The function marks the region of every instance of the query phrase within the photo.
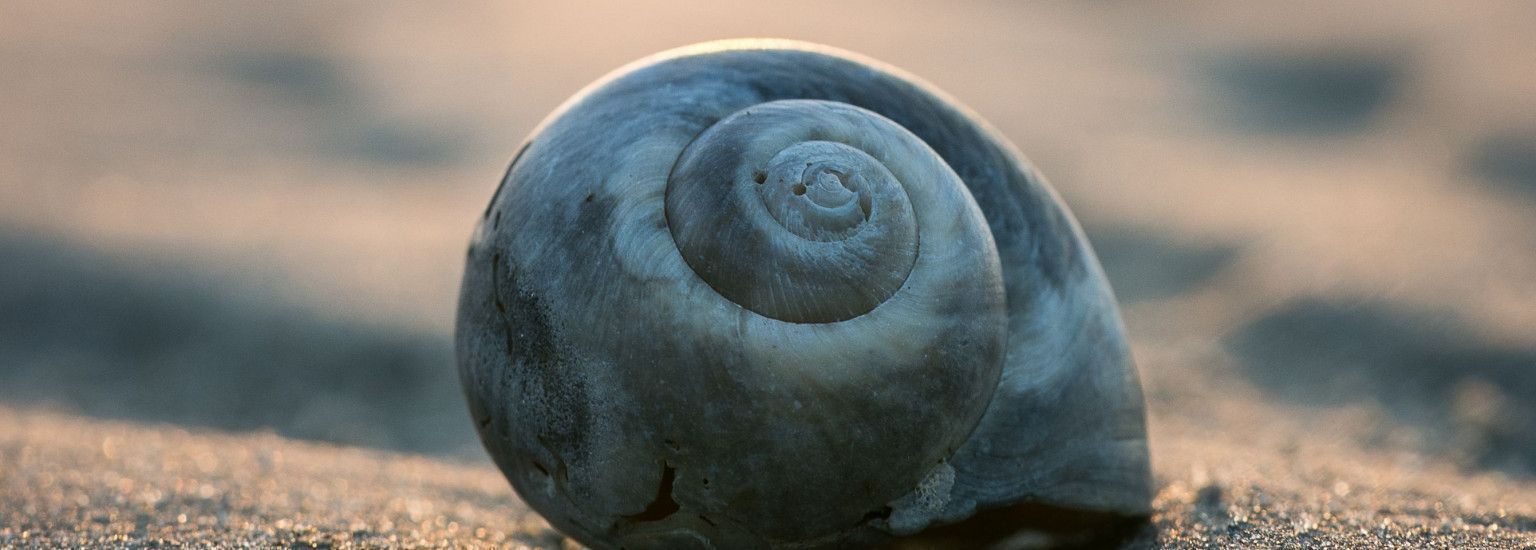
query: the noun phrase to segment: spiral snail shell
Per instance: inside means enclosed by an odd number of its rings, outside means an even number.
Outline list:
[[[573,97],[537,128],[514,160],[473,235],[464,275],[457,328],[458,364],[469,406],[487,450],[521,497],[560,530],[593,547],[804,548],[878,543],[988,516],[1025,520],[1033,509],[1133,517],[1149,512],[1150,486],[1142,397],[1113,296],[1086,241],[1068,211],[1006,141],[950,99],[885,65],[825,47],[786,41],[730,41],[670,51],[623,68]]]

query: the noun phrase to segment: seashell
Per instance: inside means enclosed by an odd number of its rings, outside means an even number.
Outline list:
[[[519,151],[474,233],[464,273],[456,337],[459,368],[469,407],[487,450],[520,496],[559,530],[595,548],[812,548],[979,536],[1072,518],[1132,518],[1149,513],[1150,484],[1143,400],[1113,295],[1086,240],[1061,200],[1005,139],[952,99],[894,68],[842,51],[799,42],[754,40],[709,43],[666,52],[623,68],[576,94],[539,126]]]

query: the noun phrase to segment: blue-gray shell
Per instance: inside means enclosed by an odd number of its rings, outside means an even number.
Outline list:
[[[519,151],[474,233],[464,274],[456,338],[459,369],[469,407],[487,450],[522,498],[560,530],[593,547],[813,547],[857,544],[1033,506],[1132,516],[1148,513],[1151,495],[1143,399],[1113,295],[1083,234],[1062,202],[1007,141],[955,102],[892,68],[836,50],[783,40],[711,44],[669,52],[626,67],[575,96],[540,126]],[[977,250],[976,271],[977,291],[924,293],[929,303],[903,314],[883,305],[844,321],[793,323],[765,316],[720,295],[678,251],[666,208],[668,182],[686,146],[707,129],[738,112],[782,100],[819,100],[877,114],[928,146],[958,181],[953,216],[974,216],[976,229],[932,244],[934,250]],[[910,284],[889,292],[919,295]]]

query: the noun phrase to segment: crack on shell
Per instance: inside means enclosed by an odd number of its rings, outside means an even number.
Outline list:
[[[622,517],[623,521],[635,523],[645,523],[662,521],[679,511],[681,507],[674,499],[672,494],[675,477],[675,468],[663,460],[663,470],[656,497],[639,513]],[[714,522],[709,522],[712,526]]]

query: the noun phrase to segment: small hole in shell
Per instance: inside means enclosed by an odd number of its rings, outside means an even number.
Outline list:
[[[767,176],[765,172],[759,171],[755,171],[753,178],[756,184],[765,184]]]
[[[803,184],[795,184],[792,190],[795,195],[800,196],[804,195],[807,190],[806,186]]]
[[[863,519],[863,522],[867,522],[879,520],[885,520],[889,519],[893,512],[893,508],[890,506],[885,506],[877,510],[866,513]]]

